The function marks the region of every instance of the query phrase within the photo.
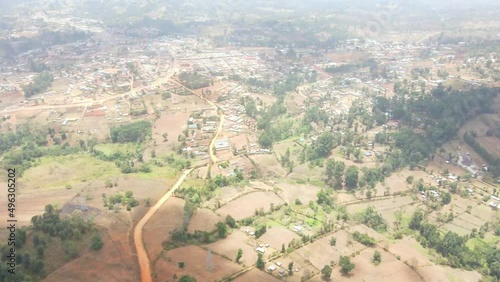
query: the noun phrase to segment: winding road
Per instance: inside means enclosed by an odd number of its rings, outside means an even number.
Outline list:
[[[141,282],[152,282],[152,277],[151,272],[150,261],[144,246],[143,237],[143,229],[145,225],[149,220],[180,186],[184,181],[185,179],[193,169],[192,167],[191,169],[185,170],[177,181],[172,188],[165,193],[158,201],[154,206],[152,206],[144,216],[137,224],[134,229],[134,242],[135,246],[140,267],[141,275]]]
[[[155,205],[151,207],[148,211],[140,220],[134,228],[134,243],[140,268],[141,276],[141,282],[152,282],[152,275],[149,257],[145,248],[143,238],[143,231],[144,227],[149,220],[158,210],[173,194],[181,185],[194,168],[191,168],[184,171],[172,188],[165,193],[158,201]],[[223,125],[225,116],[222,110],[213,102],[204,97],[199,96],[193,90],[183,87],[218,109],[218,112],[220,116],[220,121],[219,126],[210,143],[209,154],[213,165],[217,164],[217,158],[214,153],[213,146],[215,141],[223,129]]]

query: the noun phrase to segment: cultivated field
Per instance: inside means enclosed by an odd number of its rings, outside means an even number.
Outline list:
[[[222,257],[213,253],[211,256],[211,270],[207,269],[209,265],[207,264],[208,251],[196,246],[186,246],[169,251],[157,261],[154,267],[156,271],[158,281],[172,280],[175,273],[179,277],[184,274],[188,274],[200,281],[211,281],[218,280],[235,273],[241,269],[241,266]],[[184,262],[185,266],[183,269],[179,268],[178,262]]]
[[[265,211],[269,211],[272,202],[275,206],[284,203],[281,199],[272,192],[253,192],[255,193],[250,193],[230,202],[222,207],[215,212],[223,216],[230,215],[237,220],[252,216],[254,215],[256,210],[260,210],[261,208]]]

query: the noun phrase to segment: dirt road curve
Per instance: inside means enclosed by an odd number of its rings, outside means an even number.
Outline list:
[[[138,259],[140,267],[141,277],[141,282],[152,282],[152,278],[150,265],[150,261],[148,257],[147,253],[144,247],[143,236],[143,229],[145,225],[148,221],[157,211],[168,199],[183,182],[187,176],[193,169],[192,167],[191,169],[185,170],[178,180],[170,190],[162,196],[156,204],[150,208],[143,218],[138,222],[134,229],[134,241]]]

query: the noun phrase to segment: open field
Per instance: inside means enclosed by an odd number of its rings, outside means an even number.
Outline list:
[[[249,217],[255,214],[255,210],[264,209],[262,210],[267,211],[270,209],[270,205],[272,202],[275,206],[284,203],[281,199],[272,192],[253,192],[255,193],[250,193],[230,202],[222,207],[215,212],[223,216],[230,215],[237,220]]]
[[[298,184],[291,181],[285,182],[279,182],[275,185],[281,190],[277,193],[289,204],[294,203],[295,199],[300,199],[302,203],[309,203],[309,201],[317,201],[317,193],[321,190],[317,187],[309,184]]]
[[[174,197],[170,197],[160,208],[147,223],[144,227],[143,240],[144,240],[146,249],[149,257],[153,259],[157,257],[163,249],[162,242],[170,238],[170,232],[179,227],[183,224],[184,216],[184,200]]]
[[[119,170],[113,163],[101,161],[86,155],[69,155],[71,156],[53,157],[45,157],[40,159],[40,164],[26,171],[21,180],[22,182],[21,193],[31,193],[35,191],[56,189],[60,189],[67,184],[75,184],[79,182],[95,179],[106,176],[115,175],[119,174]],[[23,187],[29,187],[24,190]]]
[[[261,242],[265,244],[270,244],[271,247],[280,251],[283,243],[286,249],[289,243],[293,240],[300,240],[300,238],[297,234],[290,230],[284,227],[278,226],[273,226],[272,228],[270,227],[267,228],[267,232],[258,239]]]
[[[240,261],[243,265],[253,265],[257,259],[257,253],[255,250],[257,243],[254,238],[253,238],[243,231],[247,229],[251,230],[253,229],[243,227],[239,230],[234,231],[224,239],[223,239],[211,244],[205,246],[218,254],[223,255],[227,257],[232,260],[235,260],[239,248],[244,252]],[[263,255],[265,257],[270,254],[267,253]]]
[[[299,249],[294,252],[311,262],[312,265],[318,269],[322,269],[324,265],[328,264],[332,261],[338,263],[339,259],[341,255],[350,255],[365,248],[366,247],[351,239],[349,234],[345,231],[341,230],[331,235],[327,236],[315,241],[312,243]],[[336,246],[331,246],[329,242],[332,237],[336,237]]]
[[[350,260],[357,266],[355,268],[349,276],[342,276],[339,272],[339,266],[334,267],[333,274],[332,275],[336,281],[394,281],[423,281],[411,268],[401,261],[396,259],[396,257],[379,248],[368,248]],[[382,261],[378,266],[373,264],[372,259],[375,250],[377,250],[381,253]]]
[[[211,270],[207,270],[207,260],[208,252],[205,250],[197,246],[188,246],[175,249],[168,252],[156,262],[155,268],[158,281],[162,281],[171,280],[174,274],[175,274],[179,277],[184,274],[188,274],[194,277],[199,281],[211,281],[218,280],[235,273],[242,267],[222,257],[213,253],[212,254],[211,264],[212,268]],[[185,267],[182,269],[178,267],[178,262],[185,262]]]
[[[194,213],[189,223],[188,228],[188,232],[193,233],[198,230],[199,231],[205,231],[209,232],[215,229],[215,225],[217,222],[224,221],[224,219],[216,214],[212,210],[206,209],[197,209]]]
[[[406,206],[412,204],[414,201],[408,196],[404,196],[402,197],[392,198],[367,202],[356,204],[348,205],[346,210],[350,213],[356,213],[361,211],[365,209],[369,206],[374,207],[378,212],[385,210],[393,209]]]
[[[239,277],[232,281],[241,282],[250,282],[261,281],[276,282],[281,281],[281,280],[264,271],[261,271],[257,269],[252,269],[243,275]]]

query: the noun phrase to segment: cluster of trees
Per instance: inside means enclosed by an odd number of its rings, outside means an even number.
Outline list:
[[[60,211],[56,210],[52,205],[47,205],[43,214],[32,217],[31,224],[27,229],[31,231],[30,237],[33,243],[33,247],[28,250],[24,248],[28,238],[25,227],[17,230],[15,246],[2,245],[0,248],[1,261],[0,268],[0,281],[36,281],[46,277],[46,272],[44,260],[46,251],[51,245],[59,242],[52,239],[58,237],[62,242],[62,248],[66,260],[70,260],[79,256],[81,249],[78,243],[86,233],[90,232],[95,228],[91,222],[74,215],[70,217],[61,218]],[[10,274],[7,270],[6,260],[11,247],[15,247],[17,264],[15,275]],[[92,238],[90,247],[94,250],[101,249],[104,243],[97,232]]]
[[[312,146],[307,147],[306,155],[308,160],[312,161],[326,158],[330,155],[332,150],[340,144],[340,139],[332,134],[331,132],[324,132],[310,145]]]
[[[107,197],[104,193],[103,196],[104,207],[106,207],[110,210],[117,209],[120,205],[122,206],[126,206],[127,211],[129,211],[134,207],[138,206],[140,202],[133,197],[133,192],[131,191],[127,191],[124,195],[120,193],[117,194],[113,196]]]
[[[352,233],[352,236],[354,240],[366,246],[373,246],[376,244],[376,240],[368,235],[367,233],[361,233],[357,231],[356,231]]]
[[[345,64],[338,66],[330,66],[325,68],[325,71],[333,74],[342,73],[346,73],[354,71],[358,69],[368,67],[370,68],[370,72],[373,78],[377,78],[379,76],[378,67],[378,63],[373,59],[369,59],[357,64]]]
[[[211,85],[213,83],[209,77],[206,77],[195,72],[192,73],[188,72],[182,72],[179,74],[179,78],[184,86],[190,89],[197,89],[207,87]]]
[[[224,176],[220,174],[216,175],[215,177],[208,180],[206,186],[209,191],[214,191],[218,188],[236,184],[241,182],[244,180],[244,176],[242,171],[238,169],[234,169],[234,175],[232,176]]]
[[[289,75],[285,81],[277,82],[274,85],[273,91],[275,96],[282,98],[286,93],[291,91],[295,91],[299,85],[303,82],[304,79],[298,73],[294,73]]]
[[[257,126],[262,132],[259,138],[259,143],[262,147],[266,148],[270,148],[274,142],[283,140],[292,136],[291,128],[291,124],[285,122],[280,124],[273,122],[277,119],[286,113],[286,108],[283,102],[279,100],[274,103],[268,108],[259,112],[260,117],[257,122]]]
[[[27,124],[18,126],[15,132],[0,133],[0,154],[4,156],[0,166],[5,168],[10,167],[16,167],[17,175],[22,175],[24,171],[33,166],[36,160],[44,156],[61,156],[75,153],[81,150],[79,147],[72,147],[66,142],[62,144],[56,144],[50,147],[45,147],[47,144],[47,128],[35,128]]]
[[[345,168],[345,163],[341,161],[336,161],[332,159],[329,159],[326,164],[326,168],[325,173],[326,177],[324,183],[333,188],[337,189],[341,189],[345,180],[345,186],[350,190],[354,189],[358,187],[359,177],[359,168],[353,165]]]
[[[454,232],[448,231],[443,237],[435,225],[425,222],[425,214],[420,209],[414,212],[410,221],[409,228],[418,231],[420,235],[418,239],[422,246],[434,249],[445,258],[450,266],[469,269],[482,269],[487,268],[482,273],[500,279],[500,254],[496,248],[487,244],[481,245],[477,245],[474,249],[470,249],[466,244],[470,236],[461,236]]]
[[[53,81],[53,77],[49,72],[45,71],[36,76],[33,81],[26,85],[22,87],[26,98],[28,98],[34,95],[45,92],[51,86]]]
[[[371,206],[370,206],[356,216],[360,217],[359,218],[360,222],[370,227],[379,232],[383,232],[387,230],[387,224],[383,217]]]
[[[495,177],[500,177],[500,158],[489,152],[476,140],[474,132],[466,132],[463,136],[465,142],[470,146],[484,159],[488,162],[489,166],[489,170],[493,175]]]
[[[112,127],[110,131],[111,139],[113,143],[144,142],[146,137],[150,136],[151,132],[151,122],[143,120],[116,127]]]

